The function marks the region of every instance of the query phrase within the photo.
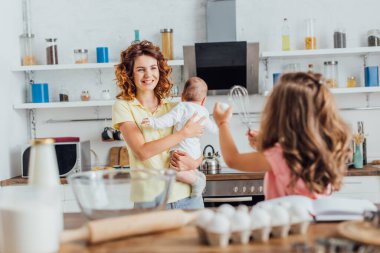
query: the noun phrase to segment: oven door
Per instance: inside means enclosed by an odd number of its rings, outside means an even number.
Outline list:
[[[261,201],[265,199],[263,195],[261,196],[244,196],[224,197],[205,197],[203,198],[205,207],[217,207],[223,204],[229,204],[233,206],[237,206],[242,205],[252,206]]]
[[[205,207],[215,207],[219,206],[223,204],[229,204],[234,206],[243,205],[251,206],[263,200],[264,200],[263,187],[263,180],[207,180],[206,187],[203,193],[203,198]]]

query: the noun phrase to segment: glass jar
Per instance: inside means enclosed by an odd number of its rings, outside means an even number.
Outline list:
[[[69,93],[65,86],[61,86],[59,90],[59,101],[62,102],[69,102]]]
[[[81,100],[84,101],[89,101],[90,100],[90,96],[89,91],[85,90],[81,92]]]
[[[75,64],[79,64],[88,63],[88,50],[86,49],[75,49],[74,52]]]
[[[102,99],[107,100],[111,99],[111,95],[109,89],[104,89],[106,90],[102,90]]]
[[[305,49],[309,49],[307,50],[313,49],[317,49],[317,40],[315,32],[315,19],[311,18],[306,20],[306,28],[305,45]]]
[[[46,39],[45,39],[47,43],[46,52],[47,61],[46,61],[48,65],[58,64],[58,58],[57,47],[57,43],[56,45],[57,38],[48,38]]]
[[[347,79],[347,87],[349,88],[356,87],[357,85],[356,78],[353,76],[349,76]]]
[[[324,63],[324,76],[326,80],[326,85],[330,88],[337,88],[338,86],[338,61],[327,61],[325,62]]]
[[[339,28],[335,29],[333,37],[334,41],[334,48],[346,48],[346,32],[344,28]]]
[[[167,60],[173,60],[173,29],[161,29],[161,37],[162,47],[161,49],[164,56]]]
[[[20,36],[21,50],[22,60],[21,58],[21,63],[23,66],[36,65],[37,63],[37,61],[33,51],[34,45],[34,34],[23,34],[21,35]]]
[[[368,46],[380,46],[380,30],[376,29],[372,29],[367,32]]]

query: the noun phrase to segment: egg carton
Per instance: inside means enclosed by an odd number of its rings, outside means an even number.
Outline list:
[[[271,238],[285,238],[291,234],[306,234],[311,219],[303,219],[299,217],[293,217],[292,208],[289,206],[285,207],[280,205],[275,205],[268,207],[263,206],[253,207],[250,213],[248,207],[244,206],[240,206],[236,209],[230,205],[225,204],[221,206],[215,211],[208,209],[201,211],[196,224],[197,230],[201,244],[207,244],[212,246],[225,247],[230,243],[241,244],[247,244],[251,241],[263,242],[267,241]]]

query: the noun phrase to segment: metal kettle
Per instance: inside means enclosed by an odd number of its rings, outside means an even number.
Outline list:
[[[203,155],[204,157],[201,166],[201,171],[206,174],[215,174],[219,173],[220,167],[220,163],[218,157],[220,157],[220,156],[217,151],[216,153],[212,145],[206,145],[203,151]],[[212,152],[208,152],[206,156],[206,152],[207,148],[211,148]]]

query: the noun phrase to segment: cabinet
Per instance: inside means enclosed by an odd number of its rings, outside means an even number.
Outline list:
[[[380,176],[348,176],[343,179],[343,185],[340,191],[333,193],[333,196],[343,197],[348,198],[363,199],[367,199],[375,203],[380,203]]]
[[[297,60],[310,60],[321,59],[325,58],[330,59],[340,58],[343,61],[350,57],[361,57],[363,62],[357,66],[358,68],[356,72],[362,74],[364,65],[365,67],[368,63],[368,57],[374,55],[380,54],[380,47],[360,47],[358,48],[345,48],[329,49],[307,50],[279,51],[273,51],[262,52],[260,57],[262,62],[264,66],[265,74],[265,78],[267,82],[272,83],[271,77],[270,73],[273,72],[273,68],[269,66],[276,63],[288,63]],[[342,88],[342,87],[346,85],[340,85],[341,88],[330,89],[332,93],[337,94],[349,94],[366,93],[367,95],[370,93],[376,93],[380,92],[380,87],[363,87],[363,84],[358,83],[359,87],[353,88]],[[340,68],[344,67],[342,63]],[[277,72],[279,69],[277,66]],[[346,83],[342,81],[344,84]]]

